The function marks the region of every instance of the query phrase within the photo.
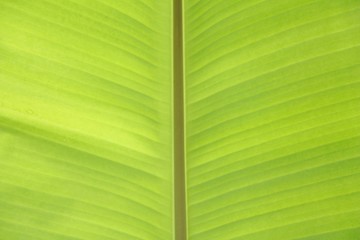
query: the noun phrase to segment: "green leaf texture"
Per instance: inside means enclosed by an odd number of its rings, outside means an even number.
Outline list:
[[[360,239],[360,94],[360,1],[356,0],[246,0],[215,1],[185,0],[185,49],[187,158],[188,214],[189,240],[223,240],[232,239],[255,240],[283,240],[290,239],[313,240],[351,240]]]
[[[187,208],[188,240],[227,240],[231,239],[254,240],[358,240],[360,232],[360,0],[184,0],[184,34]],[[0,240],[174,240],[173,157],[173,84],[173,0],[0,0]]]
[[[172,239],[172,108],[172,46],[172,16],[171,1],[144,0],[140,1],[124,0],[0,0],[0,240],[36,240],[85,239],[90,240],[121,239]]]

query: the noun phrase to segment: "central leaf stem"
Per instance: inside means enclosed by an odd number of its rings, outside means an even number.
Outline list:
[[[185,142],[184,135],[185,137],[184,116],[184,89],[183,44],[183,19],[182,0],[174,0],[173,5],[173,75],[174,84],[173,82],[174,110],[174,198],[175,240],[186,240],[187,236],[186,195],[185,152]]]

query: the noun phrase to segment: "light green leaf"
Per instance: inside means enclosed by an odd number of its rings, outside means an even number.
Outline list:
[[[357,240],[360,235],[360,31],[360,0],[227,0],[223,1],[207,0],[138,0],[0,0],[0,240],[103,240],[108,239],[185,240],[220,240],[238,239],[247,240]],[[178,88],[184,82],[185,94]],[[187,227],[175,226],[186,221]],[[183,20],[176,17],[183,10]],[[184,78],[180,72],[184,62]]]
[[[253,0],[245,1],[195,1],[185,0],[186,93],[188,216],[189,240],[216,239],[273,240],[296,239],[338,239],[354,240],[360,237],[360,132],[359,126],[360,58],[360,2],[356,0],[337,1],[311,0],[289,1],[270,0],[266,1]]]
[[[8,240],[17,239],[167,239],[172,239],[172,145],[171,55],[171,1],[115,1],[70,0],[54,1],[45,0],[25,1],[13,1],[1,0],[0,5],[0,142],[0,239]]]

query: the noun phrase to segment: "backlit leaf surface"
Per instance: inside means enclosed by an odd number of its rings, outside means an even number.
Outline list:
[[[186,96],[188,216],[189,240],[217,239],[272,240],[297,239],[339,239],[354,240],[360,238],[360,117],[360,78],[360,2],[356,0],[301,0],[297,1],[279,0],[264,0],[196,1],[186,0],[185,4]]]

